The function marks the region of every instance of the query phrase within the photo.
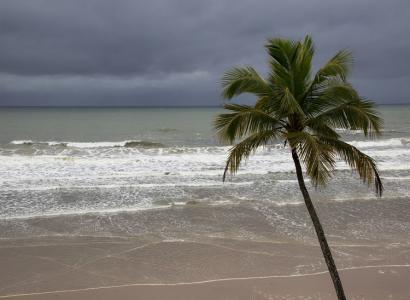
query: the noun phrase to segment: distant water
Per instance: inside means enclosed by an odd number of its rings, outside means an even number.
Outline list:
[[[220,182],[229,146],[219,144],[212,130],[212,119],[223,110],[216,108],[0,108],[0,218],[21,218],[45,215],[74,214],[140,210],[181,205],[191,201],[212,205],[221,205],[253,200],[270,205],[295,205],[302,201],[295,178],[294,167],[288,149],[279,144],[275,144],[259,151],[226,183]],[[385,120],[384,136],[377,140],[366,140],[358,132],[344,132],[344,138],[377,160],[386,189],[384,200],[410,196],[410,106],[396,106],[383,106],[379,108]],[[316,191],[312,188],[313,197],[320,201],[339,201],[361,199],[372,201],[376,199],[372,190],[361,184],[342,162],[338,162],[334,180],[323,190]]]

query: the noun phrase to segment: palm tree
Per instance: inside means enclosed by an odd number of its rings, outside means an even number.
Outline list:
[[[305,168],[305,172],[315,187],[326,184],[330,178],[335,167],[335,160],[337,156],[344,160],[351,168],[357,171],[361,179],[367,184],[374,183],[377,195],[381,196],[383,188],[374,160],[353,146],[343,141],[335,129],[340,128],[348,130],[362,130],[365,136],[371,137],[380,135],[382,121],[374,107],[374,103],[359,96],[357,92],[347,80],[352,61],[351,53],[346,50],[340,51],[312,76],[312,61],[314,54],[314,47],[311,37],[307,36],[302,40],[298,41],[279,38],[269,39],[265,46],[269,55],[270,71],[266,79],[249,66],[233,68],[225,73],[222,78],[223,98],[230,99],[245,92],[255,95],[257,99],[255,105],[243,105],[227,103],[223,107],[231,112],[218,115],[214,123],[219,137],[223,142],[236,143],[229,151],[223,178],[225,180],[227,172],[236,173],[241,161],[248,158],[258,147],[267,145],[274,140],[280,140],[289,147],[295,166],[299,186],[316,232],[318,240],[339,300],[346,299],[340,278],[318,216],[316,212],[305,183],[301,163]]]

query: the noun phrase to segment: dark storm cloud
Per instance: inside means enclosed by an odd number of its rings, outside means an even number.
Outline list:
[[[410,71],[407,57],[410,50],[410,4],[408,0],[318,1],[296,0],[286,1],[260,0],[256,1],[212,0],[208,1],[178,0],[123,1],[113,0],[69,0],[65,1],[45,0],[2,0],[0,4],[0,104],[10,105],[214,105],[220,102],[217,82],[221,72],[235,64],[253,64],[262,72],[266,71],[266,55],[262,47],[267,37],[278,36],[300,38],[307,34],[312,34],[317,46],[316,65],[322,63],[340,48],[350,48],[355,53],[356,63],[353,81],[365,95],[383,103],[408,102]]]

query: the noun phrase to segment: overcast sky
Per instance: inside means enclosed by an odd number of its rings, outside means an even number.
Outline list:
[[[219,78],[223,72],[234,65],[249,64],[255,66],[262,74],[267,72],[267,56],[263,47],[267,38],[280,36],[298,39],[311,34],[316,44],[315,68],[323,63],[342,47],[352,49],[356,60],[352,81],[363,95],[380,103],[410,103],[410,0],[248,0],[4,0],[0,0],[0,105],[216,105],[221,104]]]

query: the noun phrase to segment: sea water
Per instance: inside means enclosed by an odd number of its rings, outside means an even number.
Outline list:
[[[95,213],[96,214],[174,207],[188,203],[200,203],[206,205],[221,205],[241,203],[257,203],[258,207],[297,205],[303,203],[295,176],[293,162],[288,148],[279,142],[260,149],[242,165],[238,173],[223,183],[222,178],[228,151],[231,146],[219,143],[212,126],[213,119],[224,110],[217,108],[0,108],[0,219],[29,218],[39,216]],[[366,139],[361,133],[340,131],[346,140],[376,160],[385,188],[383,200],[405,198],[410,195],[410,106],[379,106],[385,122],[382,138],[376,139]],[[341,161],[337,161],[333,180],[326,186],[316,189],[308,184],[315,201],[378,201],[372,188],[362,184],[356,175]]]

